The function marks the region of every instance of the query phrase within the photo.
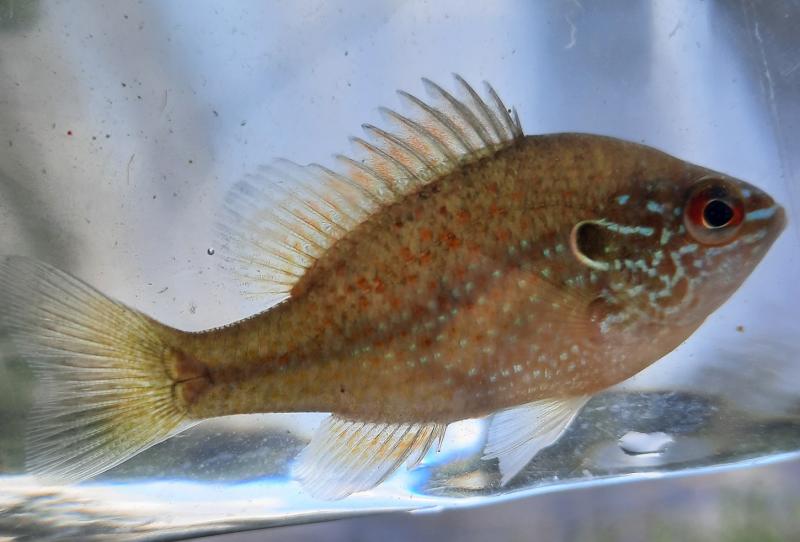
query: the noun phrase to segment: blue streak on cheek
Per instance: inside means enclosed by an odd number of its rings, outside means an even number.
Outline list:
[[[771,206],[773,207],[758,209],[758,210],[747,213],[745,220],[747,222],[765,220],[769,219],[773,217],[777,210],[777,206]]]
[[[659,214],[663,214],[665,210],[664,206],[654,201],[648,201],[646,206],[647,210],[653,213]]]
[[[617,203],[620,205],[625,205],[629,200],[630,196],[626,194],[625,195],[621,195],[616,198]]]

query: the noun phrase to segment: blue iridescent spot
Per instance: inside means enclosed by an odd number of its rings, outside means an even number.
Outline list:
[[[766,220],[774,216],[777,210],[777,206],[771,206],[773,207],[764,208],[749,212],[746,216],[745,221],[749,222],[752,221]]]

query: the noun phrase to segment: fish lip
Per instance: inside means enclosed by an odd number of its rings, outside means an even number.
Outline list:
[[[777,233],[782,232],[786,227],[788,223],[788,218],[785,209],[781,206],[777,204],[777,208],[775,222],[775,229]]]

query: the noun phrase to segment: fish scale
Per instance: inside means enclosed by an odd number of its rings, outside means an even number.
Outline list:
[[[635,374],[673,350],[740,286],[786,224],[783,210],[768,195],[743,181],[688,163],[647,146],[591,134],[524,135],[515,110],[507,108],[488,84],[484,98],[457,75],[463,99],[424,79],[434,104],[400,92],[413,114],[381,109],[392,129],[363,125],[368,139],[353,138],[354,157],[337,156],[338,169],[279,161],[233,186],[221,224],[221,252],[246,294],[278,301],[266,311],[222,328],[190,333],[171,328],[111,300],[75,278],[39,262],[10,257],[0,264],[0,305],[10,307],[3,319],[46,388],[33,416],[35,428],[29,441],[29,466],[39,475],[71,480],[96,475],[195,422],[219,416],[265,412],[332,412],[297,459],[294,475],[316,498],[335,499],[376,486],[404,463],[415,467],[455,420],[492,415],[483,459],[498,461],[500,483],[508,483],[542,449],[556,442],[591,397]]]

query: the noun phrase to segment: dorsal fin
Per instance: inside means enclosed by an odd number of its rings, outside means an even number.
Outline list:
[[[286,160],[280,160],[237,183],[226,198],[227,212],[220,224],[225,261],[243,283],[245,294],[254,297],[286,298],[307,269],[339,239],[380,209],[465,164],[495,152],[523,136],[518,116],[513,109],[507,109],[491,86],[486,82],[486,101],[457,74],[456,79],[466,97],[459,99],[429,80],[422,80],[436,103],[429,104],[404,91],[397,91],[416,114],[407,116],[386,108],[380,109],[393,129],[385,130],[369,124],[362,125],[367,138],[350,138],[356,151],[353,157],[337,155],[338,171],[316,164],[301,166]]]

